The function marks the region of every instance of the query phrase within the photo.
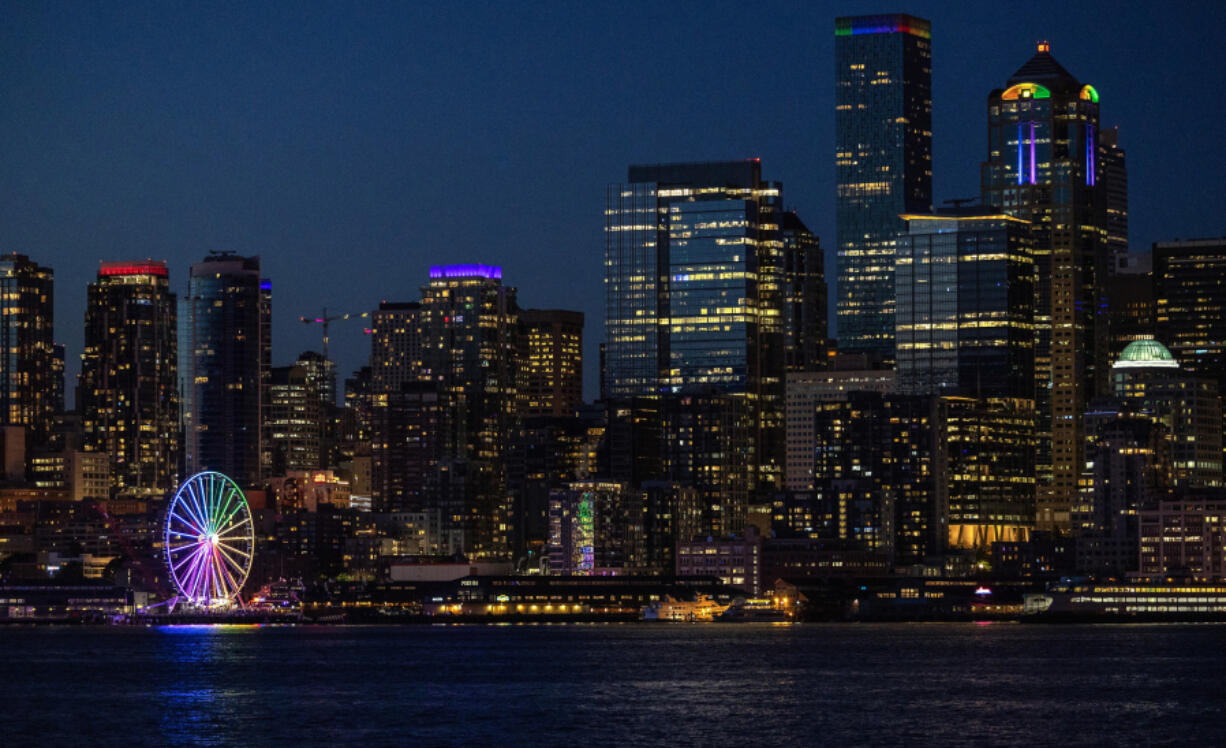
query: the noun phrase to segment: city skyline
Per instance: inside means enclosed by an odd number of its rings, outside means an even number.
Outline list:
[[[370,311],[382,300],[411,301],[427,267],[440,261],[495,263],[537,308],[572,308],[587,314],[585,399],[594,399],[600,326],[600,195],[632,163],[761,157],[764,170],[784,185],[787,204],[822,238],[829,280],[834,281],[833,97],[834,17],[887,10],[852,3],[828,8],[769,7],[760,28],[779,43],[711,61],[739,33],[733,5],[704,6],[700,17],[681,8],[642,8],[643,38],[634,56],[617,45],[627,22],[609,6],[577,11],[486,9],[446,20],[422,8],[375,7],[361,17],[279,8],[209,10],[20,8],[1,45],[11,77],[3,88],[2,155],[12,165],[0,206],[0,243],[56,271],[56,342],[66,344],[70,394],[79,370],[86,290],[102,262],[151,257],[169,262],[171,292],[184,294],[189,264],[213,248],[262,257],[264,273],[281,289],[274,304],[274,365],[287,365],[303,350],[319,349],[319,329],[296,321],[325,305],[338,313]],[[1198,122],[1219,120],[1221,104],[1204,95],[1223,70],[1206,62],[1218,8],[1095,12],[1095,8],[955,11],[951,5],[895,7],[933,22],[934,202],[976,194],[986,135],[982,111],[988,92],[1047,40],[1058,60],[1104,93],[1103,126],[1117,125],[1129,160],[1132,247],[1146,251],[1151,242],[1223,234],[1210,205],[1219,154]],[[343,377],[369,356],[369,342],[353,322],[332,329],[332,346]],[[682,40],[661,29],[685,18],[696,33]],[[779,69],[778,82],[746,70]],[[559,280],[555,266],[576,269]]]

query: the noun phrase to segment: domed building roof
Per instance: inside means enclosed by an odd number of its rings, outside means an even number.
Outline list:
[[[1180,367],[1170,352],[1162,343],[1152,339],[1146,339],[1132,342],[1124,348],[1113,368],[1172,368],[1177,369]]]

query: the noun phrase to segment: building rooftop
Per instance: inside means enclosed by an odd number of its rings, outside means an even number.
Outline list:
[[[1007,80],[1009,85],[1026,82],[1040,83],[1049,88],[1053,87],[1074,89],[1080,87],[1080,82],[1059,63],[1050,53],[1050,46],[1045,41],[1038,45],[1037,53],[1032,57]]]
[[[1113,368],[1179,368],[1178,364],[1168,349],[1158,341],[1151,339],[1134,341],[1124,348]]]

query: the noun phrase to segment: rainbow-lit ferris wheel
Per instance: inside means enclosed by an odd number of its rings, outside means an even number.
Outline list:
[[[254,549],[254,533],[251,515],[245,496],[232,479],[222,473],[207,471],[192,476],[180,486],[168,508],[165,529],[165,549],[171,577],[181,597],[193,605],[203,607],[224,607],[235,603],[250,570]]]

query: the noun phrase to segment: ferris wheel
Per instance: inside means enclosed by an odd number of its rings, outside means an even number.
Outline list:
[[[234,481],[222,473],[206,471],[192,476],[179,487],[167,510],[165,530],[165,549],[171,577],[180,596],[194,605],[205,607],[224,607],[236,599],[250,571],[254,549],[254,532],[250,510],[245,497]]]

